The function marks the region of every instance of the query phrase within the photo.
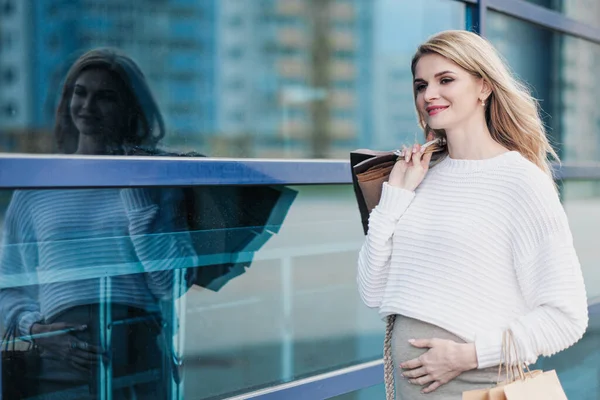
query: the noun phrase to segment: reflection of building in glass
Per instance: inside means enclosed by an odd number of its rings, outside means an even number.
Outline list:
[[[10,32],[13,36],[12,40],[20,43],[14,57],[22,57],[14,64],[20,66],[21,80],[18,101],[22,103],[14,107],[20,112],[19,125],[7,125],[23,129],[42,128],[49,132],[53,124],[55,104],[65,75],[70,65],[81,52],[96,47],[111,46],[121,49],[137,61],[151,82],[172,133],[168,137],[199,138],[198,132],[208,132],[214,130],[215,32],[214,27],[215,1],[203,1],[187,0],[155,2],[130,1],[125,3],[119,0],[58,2],[54,0],[37,0],[32,2],[17,2],[17,15],[7,17],[11,24],[2,23],[3,41],[7,39],[3,32]],[[0,126],[6,126],[7,122],[2,122]]]
[[[219,135],[214,139],[222,146],[234,144],[243,145],[243,137],[252,136],[253,143],[245,143],[252,156],[347,156],[347,151],[358,143],[359,131],[370,132],[370,112],[368,104],[371,88],[371,0],[291,0],[241,1],[225,0],[220,2],[219,61],[220,66],[218,112]]]
[[[560,79],[562,91],[561,96],[562,107],[560,114],[563,149],[563,157],[565,161],[588,161],[600,159],[600,142],[598,138],[600,131],[600,109],[598,105],[598,94],[600,90],[600,81],[598,77],[598,63],[600,59],[600,45],[581,39],[564,35],[561,42],[560,55]],[[572,0],[563,2],[563,11],[568,16],[597,26],[600,19],[600,2],[596,0]]]
[[[600,147],[596,139],[600,124],[600,112],[597,107],[596,94],[600,88],[600,84],[596,78],[596,63],[600,56],[600,46],[578,38],[557,33],[508,17],[491,12],[488,21],[488,37],[508,61],[511,67],[529,86],[543,109],[542,115],[554,144],[561,151],[561,157],[566,161],[586,161],[600,159]],[[594,7],[578,8],[580,15],[585,10],[600,17],[600,2]],[[527,37],[528,41],[523,41],[522,37]],[[574,16],[575,10],[569,13]]]
[[[465,25],[463,4],[456,2],[429,0],[427,8],[418,2],[400,2],[396,0],[380,0],[375,2],[374,19],[373,69],[374,74],[373,91],[373,113],[374,117],[372,134],[365,138],[363,146],[383,150],[398,148],[403,144],[410,144],[423,141],[423,132],[417,122],[412,87],[412,75],[410,69],[411,59],[419,44],[428,37],[440,31],[450,29],[463,29]]]
[[[27,17],[26,1],[4,1],[0,8],[0,129],[2,133],[9,129],[14,130],[22,128],[31,120],[31,111],[32,93],[30,85],[31,79],[31,69],[22,67],[28,64],[29,54],[28,50],[29,36],[31,29],[30,22]],[[1,138],[0,149],[5,150],[14,146],[12,139],[2,134]]]
[[[71,63],[84,51],[96,47],[111,46],[121,49],[137,61],[150,81],[169,128],[166,143],[182,149],[193,149],[213,155],[238,156],[290,156],[343,157],[371,132],[372,0],[281,0],[245,1],[233,0],[123,1],[119,0],[58,2],[54,0],[39,0],[32,2],[14,2],[15,8],[10,15],[3,15],[10,23],[2,25],[2,43],[18,40],[21,45],[3,46],[1,80],[4,90],[0,100],[1,126],[28,129],[42,129],[50,143],[56,103],[63,79]],[[5,80],[19,81],[6,90]]]
[[[214,1],[145,2],[137,1],[123,2],[119,0],[73,2],[70,6],[57,7],[55,1],[37,1],[35,21],[39,29],[37,66],[48,66],[40,69],[41,78],[51,72],[54,66],[70,61],[73,52],[104,46],[112,46],[123,50],[137,61],[151,82],[171,130],[175,130],[178,136],[188,136],[200,131],[210,131],[215,125],[212,117],[214,69],[213,59],[214,49]],[[55,8],[61,8],[59,13],[52,13]],[[58,71],[63,77],[65,71]]]

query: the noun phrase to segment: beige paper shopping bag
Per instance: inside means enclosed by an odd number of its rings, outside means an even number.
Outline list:
[[[463,392],[462,396],[462,400],[505,400],[506,398],[504,390],[504,387],[513,381],[509,382],[503,381],[505,382],[499,382],[495,387],[488,389],[481,389]],[[540,375],[544,373],[542,370],[533,370],[525,373],[526,377],[525,380],[529,377],[533,378]]]
[[[506,400],[568,400],[559,380],[555,370],[550,370],[531,378],[527,378],[524,380],[518,380],[503,387]]]
[[[487,400],[490,389],[481,389],[477,390],[473,390],[465,392],[463,392],[462,396],[462,400]]]
[[[462,399],[467,400],[541,400],[546,398],[544,397],[521,397],[521,393],[533,393],[525,391],[535,391],[539,385],[540,378],[548,374],[541,370],[530,371],[525,363],[521,362],[511,332],[508,331],[503,334],[502,353],[501,362],[499,366],[497,383],[495,387],[488,389],[482,389],[463,392]],[[505,380],[501,382],[501,378],[503,369],[505,370]],[[553,373],[558,383],[555,371],[549,371],[549,377]],[[563,400],[567,397],[557,397],[556,400]],[[555,397],[548,397],[548,400],[555,400]],[[559,382],[558,386],[563,394],[562,389]],[[508,393],[516,397],[508,397]],[[552,381],[551,377],[544,380]]]

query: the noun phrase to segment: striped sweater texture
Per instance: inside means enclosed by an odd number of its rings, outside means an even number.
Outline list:
[[[511,328],[521,360],[532,364],[540,355],[550,356],[572,345],[582,337],[588,325],[587,298],[580,265],[575,250],[567,218],[551,179],[519,153],[512,151],[493,158],[482,160],[459,160],[448,157],[430,169],[420,186],[413,192],[384,184],[381,201],[369,217],[369,232],[359,255],[357,281],[361,297],[367,306],[378,309],[382,319],[391,314],[399,314],[436,325],[453,333],[466,341],[475,343],[480,369],[501,363],[503,331]]]
[[[91,271],[92,276],[101,276],[109,270],[111,275],[110,302],[153,311],[159,310],[159,301],[172,297],[175,270],[189,266],[196,255],[179,206],[180,193],[175,189],[128,188],[124,189],[33,190],[15,191],[5,216],[0,259],[0,312],[5,325],[16,320],[22,335],[28,335],[33,323],[49,319],[74,306],[93,304],[108,300],[99,278],[81,279],[82,271]],[[38,284],[26,285],[32,275]]]

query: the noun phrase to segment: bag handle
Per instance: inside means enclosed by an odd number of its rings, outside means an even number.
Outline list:
[[[527,363],[523,361],[519,353],[512,331],[510,329],[503,332],[502,345],[502,358],[499,365],[497,382],[499,384],[502,373],[502,367],[504,366],[506,370],[506,379],[509,384],[519,379],[522,380],[533,377],[532,373]]]
[[[28,350],[37,348],[35,344],[32,339],[28,340],[24,340],[21,336],[18,335],[19,329],[17,318],[12,318],[9,323],[5,329],[4,333],[0,342],[0,350],[9,351],[16,351],[16,346],[17,340],[22,341],[28,341],[29,343],[27,349]],[[8,346],[13,345],[10,347]]]
[[[384,343],[384,379],[386,396],[386,400],[395,400],[394,366],[391,351],[391,345],[393,329],[396,318],[396,314],[392,314],[387,317],[386,328]]]
[[[15,320],[16,319],[12,318],[9,323],[6,327],[2,338],[2,342],[0,342],[0,348],[4,348],[4,351],[15,350],[16,345],[15,342],[17,325]],[[12,342],[12,349],[9,349],[9,346]]]

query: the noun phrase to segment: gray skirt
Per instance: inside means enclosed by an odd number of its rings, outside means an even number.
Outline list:
[[[394,366],[394,374],[397,400],[427,399],[432,400],[461,400],[463,391],[495,387],[498,376],[498,369],[494,367],[478,370],[471,370],[463,373],[448,383],[443,385],[433,392],[422,395],[421,390],[430,385],[421,386],[411,383],[401,375],[402,369],[398,367],[400,363],[419,357],[428,350],[411,346],[408,342],[409,339],[419,339],[436,338],[456,341],[464,344],[464,340],[441,328],[415,319],[397,315],[393,329],[391,347]]]

